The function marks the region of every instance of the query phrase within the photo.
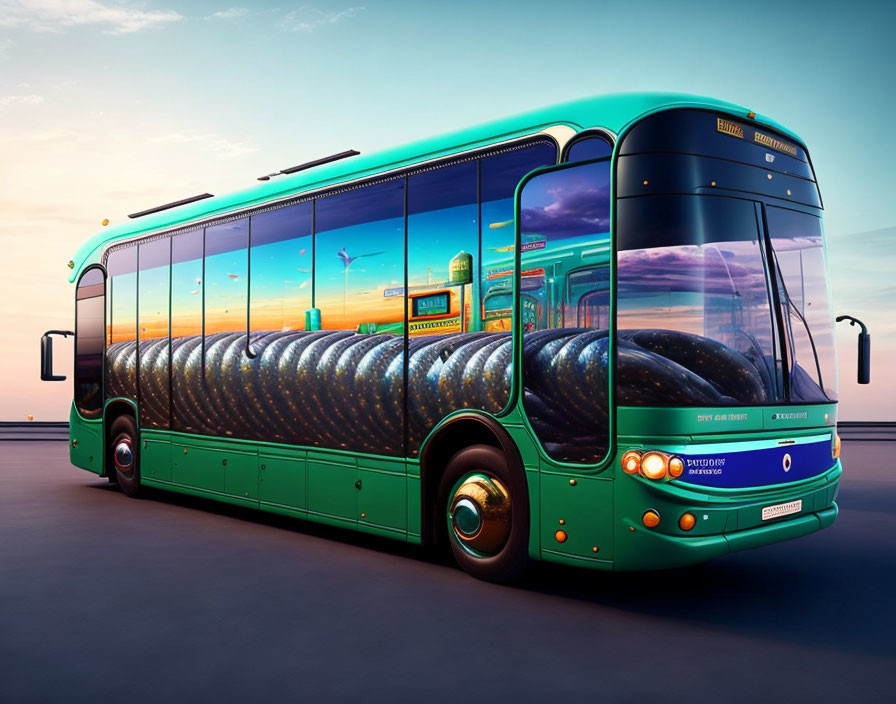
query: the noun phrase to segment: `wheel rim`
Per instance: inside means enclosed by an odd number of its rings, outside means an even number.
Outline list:
[[[509,538],[511,526],[511,499],[508,490],[497,478],[481,473],[477,473],[465,477],[455,485],[448,508],[449,532],[455,543],[471,554],[477,556],[488,556],[496,554],[503,548]]]
[[[126,438],[122,438],[116,444],[113,451],[113,459],[116,469],[124,474],[128,475],[132,473],[134,464],[133,448],[130,440]]]

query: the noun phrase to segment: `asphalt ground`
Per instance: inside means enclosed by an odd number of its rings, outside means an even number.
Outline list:
[[[527,701],[696,702],[896,701],[896,466],[892,464],[893,442],[844,442],[840,517],[832,528],[797,540],[731,555],[696,567],[652,573],[612,574],[543,566],[524,583],[510,587],[482,583],[410,546],[173,494],[153,492],[148,499],[130,500],[99,478],[69,465],[64,442],[0,442],[0,702],[359,701]]]

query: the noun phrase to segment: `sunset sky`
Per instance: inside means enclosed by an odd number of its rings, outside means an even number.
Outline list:
[[[218,194],[254,184],[256,176],[352,147],[366,153],[547,104],[593,94],[631,90],[677,90],[730,100],[771,116],[801,135],[809,146],[824,200],[836,313],[851,313],[870,325],[873,343],[872,386],[855,385],[855,328],[838,326],[842,420],[896,420],[896,366],[888,363],[896,357],[896,218],[891,208],[896,142],[891,125],[896,101],[892,38],[896,9],[892,2],[753,2],[749,4],[646,0],[637,6],[561,0],[548,4],[504,1],[435,3],[362,0],[237,4],[156,0],[0,0],[0,321],[3,325],[0,420],[67,419],[72,386],[38,382],[38,340],[43,330],[73,326],[73,293],[66,264],[80,243],[99,230],[103,217],[121,225],[128,213],[205,191]],[[59,343],[56,357],[62,374],[70,367],[71,347]],[[287,279],[301,286],[301,272]]]

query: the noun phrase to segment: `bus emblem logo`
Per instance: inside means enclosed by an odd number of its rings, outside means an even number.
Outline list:
[[[792,459],[790,453],[785,453],[783,460],[783,468],[785,472],[789,472],[792,465]]]
[[[717,131],[731,136],[743,139],[744,135],[743,128],[735,123],[731,121],[720,118],[717,118]]]

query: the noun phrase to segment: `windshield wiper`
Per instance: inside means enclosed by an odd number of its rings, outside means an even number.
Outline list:
[[[827,398],[827,394],[823,383],[823,377],[817,350],[812,333],[805,318],[799,311],[790,296],[778,258],[777,251],[772,247],[772,252],[774,259],[777,275],[788,309],[788,314],[796,317],[803,325],[809,339],[818,376],[819,388],[824,396]],[[794,365],[797,363],[795,352],[795,343],[791,332],[791,355]]]

